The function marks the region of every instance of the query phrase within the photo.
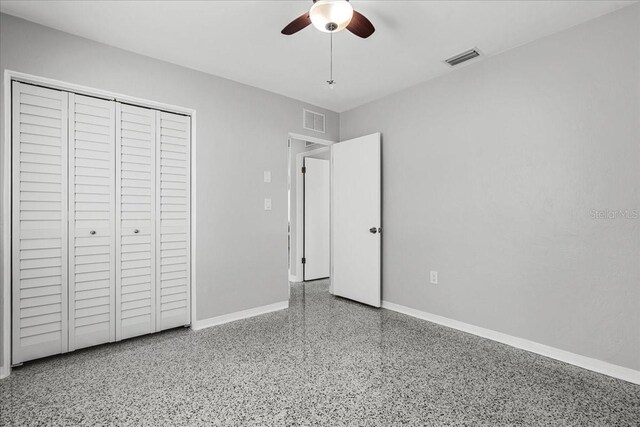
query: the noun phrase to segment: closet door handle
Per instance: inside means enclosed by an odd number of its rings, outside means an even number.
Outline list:
[[[136,234],[139,233],[139,229],[135,229],[132,231]]]
[[[91,230],[90,233],[91,235],[95,235],[96,233],[96,231],[95,230]]]

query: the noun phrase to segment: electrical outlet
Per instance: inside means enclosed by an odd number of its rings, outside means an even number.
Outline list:
[[[438,272],[436,271],[430,271],[430,283],[433,284],[438,284]]]
[[[272,209],[272,205],[271,200],[270,198],[265,198],[264,201],[264,209],[265,211],[269,211]]]
[[[271,183],[271,172],[269,171],[264,171],[263,176],[264,183]]]

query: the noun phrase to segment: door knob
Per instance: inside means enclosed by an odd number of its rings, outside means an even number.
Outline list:
[[[369,229],[370,233],[375,234],[377,233],[378,229],[375,227],[373,227]]]
[[[90,233],[91,235],[95,235],[96,233],[96,231],[95,230],[91,230]]]
[[[134,229],[133,231],[135,234],[139,233],[139,230],[138,229]]]

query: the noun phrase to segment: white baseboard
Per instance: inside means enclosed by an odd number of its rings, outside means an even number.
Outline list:
[[[191,329],[198,330],[235,321],[285,309],[289,307],[289,300],[267,305],[253,308],[206,319],[196,321],[194,325],[193,324]]]
[[[9,366],[8,365],[6,366],[0,366],[0,380],[5,378],[9,376],[10,370]]]
[[[516,337],[488,329],[444,317],[393,303],[386,301],[382,301],[382,307],[394,311],[417,318],[438,324],[495,341],[517,348],[535,353],[586,369],[636,384],[640,384],[640,371],[635,370],[548,346],[525,339]]]
[[[295,275],[290,275],[289,277],[289,281],[294,283],[298,283],[303,282],[303,280],[301,276]]]

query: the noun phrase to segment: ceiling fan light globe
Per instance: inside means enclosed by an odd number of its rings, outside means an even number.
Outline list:
[[[313,25],[319,30],[327,33],[340,31],[348,26],[353,16],[353,9],[349,2],[345,0],[317,0],[312,6],[309,12],[309,16]]]

